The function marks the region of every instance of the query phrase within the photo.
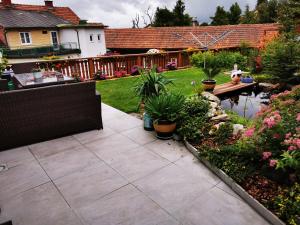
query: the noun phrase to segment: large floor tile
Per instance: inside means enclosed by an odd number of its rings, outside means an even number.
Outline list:
[[[138,147],[139,147],[139,145],[130,139],[122,135],[118,134],[90,143],[84,145],[92,151],[99,157],[103,160],[110,164],[116,156],[116,155],[129,151]]]
[[[79,146],[80,144],[76,139],[71,136],[67,136],[69,137],[65,137],[48,141],[35,144],[29,146],[33,154],[38,158],[42,158],[53,155],[57,153],[59,153],[67,149],[73,148]]]
[[[127,114],[114,108],[104,104],[102,104],[102,118],[104,123],[105,123],[110,120],[119,118],[120,117],[127,115]]]
[[[175,164],[179,166],[189,173],[199,177],[199,178],[207,181],[215,185],[216,184],[220,182],[220,179],[204,165],[196,158],[190,153],[184,157],[175,162]]]
[[[99,163],[88,167],[56,180],[54,182],[67,201],[71,206],[76,208],[81,207],[96,200],[105,195],[112,192],[117,189],[129,183],[112,169],[103,163]]]
[[[80,215],[83,219],[84,222],[90,225],[101,225],[99,224],[108,225],[178,225],[178,222],[171,217],[157,205],[132,186],[128,185],[110,194],[99,200],[94,203],[84,207],[79,210]]]
[[[207,193],[198,197],[191,205],[180,211],[176,214],[177,218],[181,220],[185,224],[216,225],[265,225],[269,224],[248,205],[244,202],[228,194],[220,189],[216,187]]]
[[[30,161],[35,160],[35,159],[31,152],[30,152],[28,147],[19,147],[21,148],[17,148],[5,151],[0,152],[0,164],[5,164],[9,167],[17,166],[18,165],[21,163],[27,162]]]
[[[179,142],[171,140],[157,140],[155,141],[150,143],[144,146],[158,154],[167,159],[171,162],[173,162],[189,154],[188,150],[185,147],[181,142]]]
[[[104,121],[104,127],[106,127],[106,126],[112,129],[117,132],[121,132],[127,130],[137,127],[143,127],[143,121],[136,118],[127,114],[125,115],[116,117],[116,118],[110,120]]]
[[[143,147],[139,147],[130,151],[123,152],[113,157],[110,165],[115,169],[123,176],[127,178],[131,182],[138,179],[143,177],[169,164],[170,162],[156,154],[150,151]]]
[[[27,191],[20,194],[6,201],[1,203],[1,208],[0,223],[6,220],[12,220],[14,225],[80,225],[82,224],[79,219],[72,211],[68,206],[52,183],[48,183],[43,185]]]
[[[40,162],[42,166],[47,173],[50,177],[53,180],[67,175],[73,172],[75,172],[93,164],[101,162],[100,161],[100,159],[99,159],[93,154],[83,147],[79,146],[80,147],[73,148],[69,150],[46,157],[41,159]]]
[[[178,210],[180,210],[191,203],[195,198],[206,193],[208,191],[214,186],[206,180],[202,180],[197,177],[185,172],[185,171],[176,165],[172,164],[144,178],[133,183],[140,190],[165,209],[172,214],[176,214]]]
[[[88,143],[105,138],[110,136],[116,134],[112,129],[108,128],[105,128],[101,130],[94,130],[78,134],[74,135],[73,135],[79,142],[84,144]]]
[[[25,191],[47,182],[50,180],[38,163],[34,160],[28,162],[22,163],[10,168],[6,171],[0,172],[0,200],[6,199],[17,194]]]
[[[143,128],[143,127],[140,126],[123,132],[121,134],[126,136],[137,143],[141,145],[144,145],[154,141],[157,139],[154,132],[145,131]]]

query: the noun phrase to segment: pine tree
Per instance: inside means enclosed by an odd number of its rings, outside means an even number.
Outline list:
[[[246,5],[246,8],[244,13],[241,19],[241,23],[246,24],[253,24],[257,23],[255,15],[255,12],[250,10],[250,9],[249,5]]]
[[[177,0],[176,4],[173,10],[174,20],[174,25],[177,26],[191,26],[192,24],[192,17],[191,17],[187,14],[185,14],[185,5],[183,1],[181,0]]]
[[[228,14],[229,23],[232,24],[239,24],[241,16],[241,14],[242,12],[240,7],[238,3],[236,1],[230,8],[230,10]]]
[[[224,8],[225,7],[217,6],[216,11],[214,17],[210,17],[212,20],[211,25],[225,25],[229,24],[228,16],[228,12],[225,11]]]
[[[192,24],[192,18],[189,14],[185,13],[185,5],[183,1],[181,0],[177,0],[176,4],[173,10],[171,11],[165,7],[166,8],[157,8],[154,18],[153,26],[157,27],[174,26],[191,26]]]
[[[299,26],[300,22],[300,4],[299,0],[282,0],[279,2],[278,11],[278,20],[282,25],[282,31],[287,34],[291,34],[295,35],[297,26]]]

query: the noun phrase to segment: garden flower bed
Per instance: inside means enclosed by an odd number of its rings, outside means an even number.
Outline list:
[[[178,130],[196,150],[196,155],[205,162],[211,168],[217,168],[224,172],[217,172],[213,169],[218,175],[228,180],[228,176],[232,178],[235,182],[226,182],[243,197],[242,188],[254,198],[249,203],[253,206],[271,222],[275,224],[280,224],[280,221],[275,219],[262,210],[262,205],[287,224],[300,224],[300,218],[300,144],[300,87],[298,86],[291,91],[287,91],[271,97],[270,104],[257,113],[255,119],[244,124],[247,128],[244,131],[240,130],[233,135],[233,127],[235,118],[224,119],[223,121],[212,121],[212,119],[204,115],[207,110],[207,106],[204,100],[198,100],[197,106],[202,105],[202,112],[194,110],[193,104],[189,104],[186,109],[183,117],[185,121]],[[255,198],[261,204],[255,204]],[[195,118],[190,121],[189,118]]]

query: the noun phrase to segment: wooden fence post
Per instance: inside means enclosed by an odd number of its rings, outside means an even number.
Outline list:
[[[90,77],[88,78],[93,79],[95,74],[94,62],[93,58],[88,58],[88,63],[89,73]]]
[[[182,57],[182,53],[180,52],[178,52],[178,63],[177,67],[179,68],[183,66]]]
[[[142,67],[142,60],[141,56],[137,56],[137,65],[141,67]]]

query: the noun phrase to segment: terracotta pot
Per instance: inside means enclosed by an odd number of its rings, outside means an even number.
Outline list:
[[[216,81],[214,80],[203,80],[202,82],[204,91],[213,91],[216,85]]]
[[[176,128],[176,122],[172,122],[163,120],[155,120],[153,123],[154,128],[157,134],[157,137],[160,139],[168,139],[172,138],[174,132]]]

